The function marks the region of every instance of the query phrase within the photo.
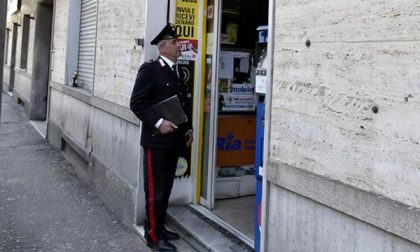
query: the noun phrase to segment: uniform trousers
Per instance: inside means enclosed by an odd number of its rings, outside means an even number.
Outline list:
[[[146,216],[144,228],[145,228],[145,236],[148,242],[155,243],[163,238],[161,236],[161,231],[164,227],[166,213],[168,205],[168,201],[172,190],[179,153],[176,149],[167,149],[144,147],[144,183]]]

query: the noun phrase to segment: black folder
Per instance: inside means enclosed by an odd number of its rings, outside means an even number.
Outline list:
[[[156,111],[163,119],[173,122],[175,125],[179,125],[188,121],[188,119],[183,109],[179,99],[177,95],[175,95],[162,101],[153,106],[152,105],[152,109]]]

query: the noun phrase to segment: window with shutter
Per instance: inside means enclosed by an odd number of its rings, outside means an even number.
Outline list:
[[[91,90],[93,89],[94,75],[94,67],[95,55],[96,39],[97,17],[97,0],[82,0],[81,10],[80,31],[79,41],[78,60],[78,85]]]
[[[23,18],[22,28],[21,39],[22,39],[21,44],[21,56],[20,67],[21,69],[25,69],[27,68],[28,54],[29,39],[30,25],[30,16],[28,15],[24,15]]]

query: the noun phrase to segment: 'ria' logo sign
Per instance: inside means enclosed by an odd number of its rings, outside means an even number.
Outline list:
[[[253,139],[235,139],[234,134],[231,132],[227,132],[227,133],[226,137],[218,137],[217,140],[217,147],[219,151],[237,151],[245,149],[246,150],[254,150],[255,148],[255,140]]]

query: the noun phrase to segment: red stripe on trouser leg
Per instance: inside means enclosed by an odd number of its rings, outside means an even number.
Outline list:
[[[153,243],[157,242],[157,237],[155,232],[156,230],[156,221],[155,217],[154,200],[154,186],[153,173],[152,160],[152,156],[151,149],[147,147],[147,161],[148,183],[148,203],[149,227],[148,234]]]

